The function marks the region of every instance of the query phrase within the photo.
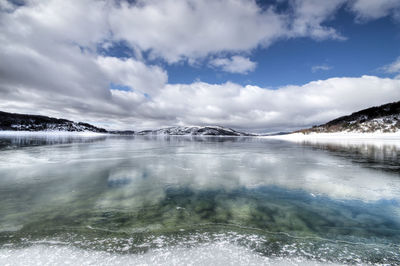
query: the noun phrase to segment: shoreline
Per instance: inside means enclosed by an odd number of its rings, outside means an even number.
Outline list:
[[[330,144],[343,146],[360,145],[372,145],[376,147],[381,148],[390,146],[397,149],[400,149],[400,132],[392,133],[361,133],[342,132],[338,133],[312,133],[308,134],[298,133],[294,133],[285,135],[267,136],[262,136],[259,138],[265,139],[281,141],[285,141],[295,143],[316,145],[314,144],[330,145]]]
[[[259,137],[266,138],[282,139],[289,140],[298,140],[321,139],[361,139],[359,140],[368,139],[390,139],[388,140],[396,139],[400,139],[400,131],[393,133],[382,133],[378,132],[370,133],[343,132],[329,133],[310,133],[306,134],[302,133],[293,133],[281,135],[265,136],[261,136]]]
[[[292,133],[280,135],[258,135],[242,136],[220,135],[180,135],[158,134],[140,135],[133,134],[130,136],[154,136],[189,137],[252,137],[266,139],[272,139],[292,141],[321,140],[400,140],[400,131],[393,133],[383,133],[379,132],[369,133],[342,132],[332,133],[310,133],[306,134],[302,133]],[[61,136],[106,136],[123,135],[125,134],[104,133],[100,132],[82,131],[22,131],[0,130],[0,136],[23,136],[38,135]]]

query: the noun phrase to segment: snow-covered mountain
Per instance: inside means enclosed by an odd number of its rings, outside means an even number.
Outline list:
[[[92,132],[106,133],[107,132],[104,128],[99,128],[89,124],[80,122],[74,122],[69,120],[63,119],[51,118],[51,117],[35,115],[19,114],[3,112],[0,111],[0,130],[23,131],[68,131],[83,132],[87,131]]]
[[[179,126],[177,127],[172,127],[164,128],[156,130],[150,130],[142,131],[135,133],[138,135],[189,135],[212,136],[251,136],[251,134],[236,131],[232,129],[218,126]]]
[[[366,109],[356,112],[350,115],[341,117],[319,126],[315,126],[312,128],[298,131],[296,132],[308,133],[315,132],[320,133],[343,132],[366,133],[378,132],[381,133],[391,133],[400,131],[400,101]]]

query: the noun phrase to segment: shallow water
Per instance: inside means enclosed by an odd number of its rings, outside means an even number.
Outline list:
[[[36,135],[18,137],[6,136],[0,137],[0,264],[86,264],[216,264],[223,265],[298,264],[363,263],[400,264],[400,164],[397,145],[366,143],[347,144],[329,143],[295,143],[255,138],[125,137],[85,137]]]

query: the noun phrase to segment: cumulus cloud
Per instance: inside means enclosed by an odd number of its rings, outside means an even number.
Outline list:
[[[17,111],[21,108],[36,108],[47,106],[53,111],[57,108],[67,110],[69,115],[74,110],[78,111],[76,116],[82,117],[82,108],[86,107],[87,111],[84,116],[93,121],[113,122],[113,127],[141,129],[175,125],[200,125],[215,124],[253,131],[272,131],[296,129],[326,122],[337,117],[368,107],[394,101],[400,99],[400,80],[379,78],[372,76],[365,76],[357,78],[333,78],[325,80],[311,82],[301,86],[287,86],[274,90],[253,86],[242,86],[234,83],[212,84],[197,82],[190,84],[168,84],[154,97],[149,99],[133,91],[112,91],[112,100],[106,99],[99,101],[95,99],[83,99],[79,97],[71,98],[66,102],[64,97],[54,98],[46,97],[46,92],[33,94],[25,90],[15,95],[2,94],[2,98],[7,97],[9,101],[0,103],[0,108]]]
[[[186,85],[167,85],[160,95],[149,104],[155,113],[164,114],[174,118],[171,122],[187,124],[218,124],[237,128],[279,130],[287,128],[299,128],[325,122],[340,116],[368,107],[393,101],[400,98],[400,80],[384,79],[372,76],[364,76],[357,78],[333,78],[325,80],[311,82],[301,86],[290,86],[282,87],[276,90],[267,89],[256,86],[242,86],[232,83],[215,85],[199,82]]]
[[[353,12],[355,12],[359,21],[363,21],[375,19],[390,15],[400,20],[400,1],[396,0],[355,0],[350,2],[350,7]]]
[[[145,97],[142,93],[153,94],[162,87],[167,80],[167,73],[157,66],[147,65],[135,59],[121,59],[98,55],[95,50],[97,43],[108,35],[106,24],[102,22],[104,13],[101,0],[92,4],[90,0],[79,1],[79,8],[73,3],[62,1],[30,1],[25,5],[0,14],[0,41],[2,49],[0,51],[0,96],[3,110],[12,110],[16,112],[39,113],[59,116],[79,120],[84,116],[97,121],[107,113],[107,117],[114,119],[130,115],[131,105],[140,105]],[[110,82],[129,86],[135,91],[123,97],[121,93],[110,91]]]
[[[290,29],[287,34],[292,37],[298,37],[309,36],[317,40],[332,39],[344,40],[347,38],[341,35],[336,29],[323,25],[323,23],[332,19],[335,13],[347,0],[332,0],[328,1],[312,0],[293,0],[288,2],[290,2],[293,12],[293,20],[289,23],[291,24]]]
[[[113,57],[98,57],[97,62],[99,66],[104,72],[108,79],[112,82],[118,84],[123,84],[134,90],[153,95],[157,93],[160,88],[162,88],[167,81],[167,74],[164,70],[157,66],[148,66],[141,62],[130,58],[128,59],[121,59]]]
[[[286,23],[283,17],[270,8],[266,10],[262,10],[255,1],[241,0],[234,1],[228,0],[215,1],[211,0],[196,1],[152,0],[148,1],[140,0],[134,4],[122,3],[119,7],[112,9],[110,16],[110,24],[115,38],[126,40],[132,47],[138,47],[144,51],[149,51],[153,57],[161,57],[168,61],[173,63],[185,58],[194,59],[206,56],[210,54],[225,51],[246,51],[261,45],[267,46],[285,32]]]
[[[248,58],[241,56],[233,56],[230,58],[217,58],[213,59],[209,62],[211,66],[217,67],[222,69],[223,71],[233,73],[247,74],[247,73],[255,70],[257,64]]]
[[[147,52],[151,58],[161,58],[170,63],[175,63],[182,60],[188,60],[192,61],[225,52],[235,53],[242,52],[247,52],[259,46],[265,47],[280,39],[302,37],[309,37],[320,40],[327,39],[346,39],[332,27],[322,25],[333,18],[336,10],[344,4],[346,0],[334,0],[321,2],[317,0],[289,0],[290,9],[286,12],[277,12],[273,5],[264,9],[252,0],[205,0],[199,1],[183,0],[179,1],[167,0],[141,0],[133,2],[105,0],[101,1],[85,0],[74,2],[55,0],[30,0],[23,6],[17,8],[7,1],[1,0],[1,10],[5,12],[4,25],[8,24],[8,20],[13,19],[13,27],[7,27],[6,31],[18,31],[29,34],[35,29],[36,38],[31,37],[31,42],[42,43],[46,40],[50,41],[54,39],[79,46],[94,51],[99,43],[109,45],[116,41],[123,41],[133,49],[140,58],[140,53]]]
[[[160,57],[172,63],[185,59],[194,60],[208,55],[226,51],[233,52],[248,51],[259,46],[266,47],[277,40],[284,38],[309,37],[319,40],[330,39],[345,40],[344,36],[331,27],[324,26],[323,23],[332,19],[334,12],[344,4],[347,0],[332,0],[328,1],[310,0],[289,0],[290,13],[278,13],[273,6],[265,9],[261,8],[254,0],[221,0],[217,1],[211,0],[196,1],[152,0],[148,1],[140,0],[131,5],[125,2],[113,9],[110,15],[110,25],[115,38],[126,40],[133,47],[138,47],[142,50],[147,51],[154,57]]]

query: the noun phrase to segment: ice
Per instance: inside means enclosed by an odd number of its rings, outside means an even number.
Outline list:
[[[101,135],[97,137],[54,138],[25,136],[0,138],[0,228],[0,265],[46,264],[133,264],[137,265],[160,264],[224,265],[313,264],[335,261],[354,263],[360,262],[398,263],[397,245],[400,235],[400,190],[398,150],[395,139],[385,139],[379,146],[373,137],[370,144],[355,138],[351,143],[345,138],[336,143],[316,143],[308,141],[291,142],[268,138],[258,138],[122,137]],[[214,236],[228,232],[244,236],[216,242]],[[194,233],[205,234],[199,241],[191,238]],[[163,237],[170,237],[170,241],[163,242]],[[55,240],[44,243],[43,238]],[[32,142],[37,138],[45,141]],[[155,237],[153,242],[146,237]],[[75,235],[70,238],[63,235]]]
[[[95,137],[107,135],[106,133],[100,133],[88,131],[80,131],[82,132],[74,131],[61,131],[57,130],[51,131],[1,131],[0,129],[0,137],[51,137]]]
[[[16,249],[5,248],[0,250],[0,265],[19,265],[23,266],[28,265],[125,265],[221,265],[253,265],[255,266],[262,265],[335,265],[336,264],[309,260],[301,257],[283,258],[282,257],[272,258],[262,256],[246,248],[230,244],[222,243],[216,243],[212,244],[204,244],[200,246],[191,248],[176,247],[159,249],[153,250],[144,254],[122,254],[80,249],[72,247],[56,245],[47,246],[45,245],[36,245],[28,248]]]

